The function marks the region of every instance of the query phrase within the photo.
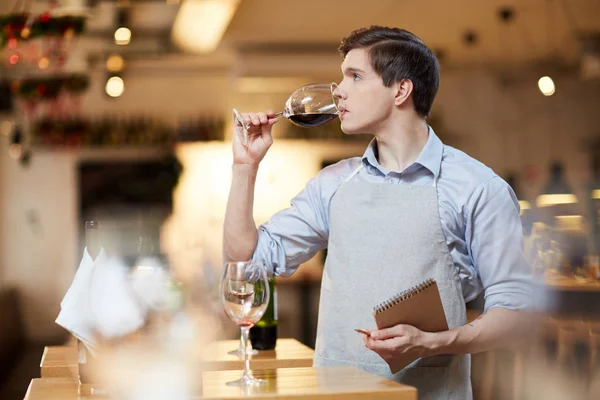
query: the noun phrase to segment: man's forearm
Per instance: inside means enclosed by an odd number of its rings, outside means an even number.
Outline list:
[[[465,354],[482,352],[501,347],[507,347],[524,338],[526,333],[530,333],[534,323],[531,315],[527,313],[500,308],[493,308],[469,324],[454,329],[437,333],[427,333],[429,352],[428,356],[444,354]]]
[[[253,210],[255,183],[258,169],[258,165],[238,164],[234,164],[232,170],[232,182],[227,205],[224,222],[223,248],[225,260],[236,261],[249,260],[254,252],[257,242],[258,234],[255,222],[253,216]]]

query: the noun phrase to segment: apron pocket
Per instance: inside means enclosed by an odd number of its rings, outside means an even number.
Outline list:
[[[441,400],[447,398],[450,368],[446,367],[411,367],[405,369],[398,373],[398,379],[395,379],[406,385],[417,387],[419,400]]]

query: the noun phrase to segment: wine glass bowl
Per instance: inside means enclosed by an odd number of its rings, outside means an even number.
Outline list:
[[[313,127],[322,125],[338,117],[337,100],[333,93],[338,84],[330,83],[328,84],[310,84],[302,87],[294,91],[287,100],[282,115],[296,125],[304,127]]]
[[[338,98],[334,95],[334,91],[337,87],[337,83],[316,83],[303,86],[295,90],[286,101],[284,110],[274,115],[277,117],[282,116],[286,118],[295,125],[303,127],[314,127],[322,125],[331,121],[337,117],[339,113],[337,106],[338,102]],[[244,121],[240,112],[233,108],[235,129],[241,140],[243,145],[247,145],[248,141],[248,129],[252,126]]]
[[[250,373],[248,342],[249,331],[252,326],[261,319],[268,305],[270,296],[270,289],[265,266],[261,263],[249,261],[247,262],[229,262],[224,266],[220,291],[223,307],[227,316],[240,327],[241,331],[243,354],[245,361],[244,373],[240,379],[226,384],[230,386],[240,386],[245,387],[265,384],[266,381],[255,378]]]
[[[228,279],[225,284],[229,286],[224,289],[223,298],[223,305],[227,315],[233,321],[240,327],[250,327],[260,320],[265,311],[268,301],[265,303],[264,296],[268,299],[269,293],[261,289],[255,291],[254,285],[260,286],[261,283]]]

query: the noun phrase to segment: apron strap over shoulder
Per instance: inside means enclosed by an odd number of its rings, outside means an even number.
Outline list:
[[[359,166],[345,179],[343,183],[346,183],[350,181],[354,176],[358,174],[363,167],[364,165],[361,161]]]

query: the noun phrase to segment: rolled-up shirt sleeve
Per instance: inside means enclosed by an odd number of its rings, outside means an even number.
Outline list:
[[[263,261],[275,275],[284,276],[289,276],[297,269],[299,265],[313,257],[318,251],[327,247],[329,231],[322,192],[323,176],[319,174],[308,182],[305,188],[296,196],[292,199],[290,207],[277,213],[266,223],[260,226],[258,230],[258,242],[252,259]]]
[[[501,307],[513,310],[528,310],[532,308],[533,302],[533,284],[531,269],[523,251],[522,230],[518,200],[509,185],[500,178],[496,176],[477,187],[467,203],[467,209],[465,210],[466,226],[465,236],[472,262],[479,275],[485,291],[485,310],[495,307]]]

